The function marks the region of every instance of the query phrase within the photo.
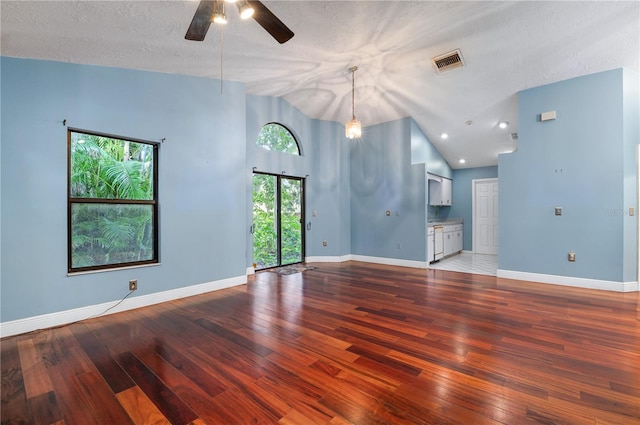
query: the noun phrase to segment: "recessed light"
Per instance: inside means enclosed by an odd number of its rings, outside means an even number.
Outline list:
[[[462,164],[466,163],[466,160],[464,158],[460,158],[462,159],[459,159],[459,163]]]
[[[503,129],[507,128],[508,124],[508,122],[504,121],[500,121],[502,122],[498,122],[500,123],[498,124],[501,129]]]
[[[446,139],[450,136],[446,133],[442,133],[441,136],[442,139]]]

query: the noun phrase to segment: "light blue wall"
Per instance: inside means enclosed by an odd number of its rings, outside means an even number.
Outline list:
[[[634,207],[638,215],[638,177],[637,162],[638,148],[640,144],[640,75],[624,68],[623,73],[623,175],[624,182],[622,211],[624,224],[623,233],[623,280],[627,282],[638,280],[638,256],[637,252],[638,242],[638,217],[629,215],[629,207]]]
[[[411,130],[411,164],[425,164],[425,168],[426,172],[451,179],[453,175],[453,171],[444,158],[427,137],[412,118],[410,118]]]
[[[246,191],[245,94],[243,84],[225,82],[224,94],[220,95],[219,80],[129,70],[1,57],[1,191],[2,195],[1,247],[1,322],[108,302],[122,298],[127,292],[127,281],[132,278],[140,280],[136,296],[245,275],[245,241],[239,236],[247,230],[246,199],[240,195]],[[153,141],[167,140],[159,147],[160,266],[67,276],[67,130],[63,123],[66,118],[68,126]]]
[[[452,205],[449,211],[450,218],[463,218],[463,249],[470,251],[473,249],[472,237],[473,215],[472,217],[473,207],[472,201],[473,197],[472,183],[474,179],[498,178],[498,166],[492,166],[488,167],[484,167],[461,169],[453,170],[452,197]]]
[[[306,222],[311,224],[311,229],[306,232],[306,256],[338,256],[350,254],[349,191],[349,174],[348,145],[344,140],[344,130],[340,123],[310,119],[282,98],[248,95],[247,100],[247,214],[249,218],[248,226],[251,226],[251,178],[254,166],[259,171],[277,174],[284,172],[288,176],[306,177]],[[278,152],[268,151],[257,146],[256,141],[261,127],[270,122],[277,122],[287,127],[295,136],[301,148],[301,157]],[[252,240],[249,234],[247,240],[247,266],[252,263]],[[327,246],[322,246],[322,241],[327,241]],[[311,215],[313,211],[317,212],[316,216]]]
[[[282,99],[246,95],[242,84],[225,81],[224,94],[219,93],[219,80],[110,68],[1,57],[0,230],[1,322],[94,305],[122,298],[129,278],[139,279],[139,296],[242,275],[251,263],[251,178],[253,166],[262,171],[307,177],[307,221],[313,225],[307,236],[307,256],[337,256],[351,254],[421,261],[425,261],[426,172],[453,178],[453,206],[445,211],[470,223],[470,179],[495,176],[495,167],[453,171],[410,117],[366,128],[362,141],[345,141],[342,124],[310,119]],[[500,269],[620,281],[634,281],[637,267],[637,220],[624,213],[637,204],[635,152],[639,137],[638,75],[627,71],[618,70],[525,91],[520,94],[519,152],[500,157]],[[159,142],[164,137],[159,154],[160,266],[66,276],[66,240],[67,152],[65,118],[72,127]],[[302,146],[301,158],[262,150],[254,145],[260,126],[275,120],[291,129]],[[538,113],[553,109],[558,111],[557,121],[542,123],[537,120]],[[566,262],[568,250],[577,251],[577,263]],[[562,218],[552,215],[555,205],[565,208]],[[465,231],[465,249],[470,249],[470,232]]]
[[[428,173],[448,178],[452,178],[453,174],[453,170],[435,147],[412,118],[410,118],[411,128],[411,164],[424,164],[425,170],[425,174]],[[428,201],[429,199],[429,185],[425,184],[425,206],[428,219],[446,219],[450,213],[450,206],[430,206]]]
[[[625,173],[636,175],[635,166],[629,165],[625,172],[625,157],[634,154],[637,142],[637,108],[635,117],[630,117],[636,124],[630,126],[629,137],[636,139],[624,142],[623,123],[623,70],[614,70],[531,89],[519,93],[519,151],[499,157],[499,269],[621,282],[636,280],[624,267],[625,250],[631,250],[637,259],[636,248],[623,244],[626,217],[619,213],[631,205],[624,205]],[[557,120],[540,122],[540,113],[551,110],[557,111]],[[567,262],[567,252],[576,251],[576,262]],[[554,216],[554,207],[563,207],[563,216]],[[636,202],[629,197],[628,202]]]
[[[411,153],[412,149],[412,130],[410,117],[386,123],[366,127],[362,140],[351,142],[351,241],[353,254],[376,257],[422,261],[426,261],[425,182],[425,170],[423,164],[412,165]],[[386,216],[385,211],[390,211],[392,215]]]

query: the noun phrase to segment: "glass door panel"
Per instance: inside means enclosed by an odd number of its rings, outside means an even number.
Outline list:
[[[280,177],[281,211],[280,215],[281,229],[281,265],[285,265],[302,262],[302,225],[302,180]]]
[[[304,235],[303,228],[304,180],[300,178],[288,177],[266,174],[254,173],[253,180],[253,256],[256,270],[263,269],[302,262],[304,257]]]
[[[277,195],[276,176],[263,174],[254,174],[253,179],[253,256],[256,269],[260,269],[278,266],[280,261],[278,257],[279,251],[277,220]]]

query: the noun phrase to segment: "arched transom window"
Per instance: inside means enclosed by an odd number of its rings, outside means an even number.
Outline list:
[[[275,123],[268,123],[262,127],[257,140],[257,145],[267,150],[276,151],[296,155],[300,155],[300,151],[299,146],[295,138],[289,130],[281,124]]]

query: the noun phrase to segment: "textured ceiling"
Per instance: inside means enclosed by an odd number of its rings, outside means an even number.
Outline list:
[[[183,39],[199,1],[1,1],[1,54],[6,56],[42,59],[220,78],[222,45],[224,79],[246,82],[247,93],[282,97],[312,118],[344,122],[350,119],[351,83],[349,67],[356,64],[356,115],[365,127],[411,115],[453,168],[497,165],[497,154],[518,147],[509,135],[517,130],[517,92],[524,89],[623,66],[639,72],[640,40],[640,2],[508,1],[493,2],[477,1],[263,1],[296,35],[281,46],[253,20],[241,21],[234,7],[228,7],[229,24],[224,27],[223,40],[218,26],[212,26],[203,43]],[[430,58],[460,48],[466,66],[441,74],[436,73]],[[501,119],[511,123],[507,130],[496,126]],[[446,141],[439,137],[443,131],[451,135]],[[459,165],[460,157],[468,161]]]

